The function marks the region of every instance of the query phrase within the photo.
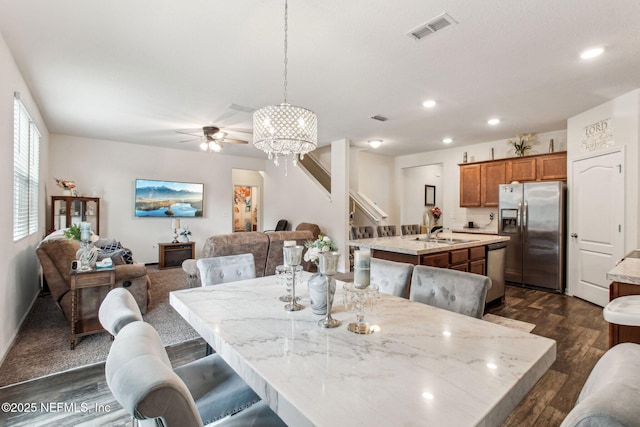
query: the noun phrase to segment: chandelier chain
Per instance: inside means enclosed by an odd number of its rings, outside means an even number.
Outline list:
[[[288,2],[289,1],[285,0],[285,4],[284,35],[284,103],[287,104],[287,76],[288,54]]]

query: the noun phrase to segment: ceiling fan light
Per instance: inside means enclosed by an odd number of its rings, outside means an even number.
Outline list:
[[[209,143],[209,147],[211,151],[215,152],[219,152],[223,149],[222,148],[221,144],[217,141],[214,141]]]
[[[207,142],[202,142],[199,146],[202,151],[207,151],[209,146]]]
[[[369,140],[368,142],[371,147],[375,149],[379,147],[382,143],[382,140],[378,139],[374,139],[376,140]]]

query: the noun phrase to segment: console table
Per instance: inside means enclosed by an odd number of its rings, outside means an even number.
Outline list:
[[[183,261],[189,259],[195,259],[195,242],[180,242],[176,243],[158,243],[159,251],[159,269],[172,268],[180,267]]]

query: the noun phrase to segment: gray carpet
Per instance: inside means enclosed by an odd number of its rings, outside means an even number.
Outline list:
[[[69,343],[70,326],[59,309],[49,296],[40,295],[24,322],[12,347],[0,368],[0,387],[87,365],[105,361],[112,341],[108,333],[100,333],[79,338],[75,350],[70,350]],[[148,266],[148,272],[151,282],[151,299],[148,311],[144,316],[144,320],[155,327],[166,346],[176,344],[200,337],[169,304],[168,297],[170,291],[187,288],[186,276],[182,268],[159,270],[154,266]]]

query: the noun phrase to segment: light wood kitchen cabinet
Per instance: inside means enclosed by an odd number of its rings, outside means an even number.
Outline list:
[[[471,164],[469,165],[460,165],[460,207],[481,207],[481,164]]]
[[[537,166],[537,181],[546,180],[567,180],[567,156],[566,151],[562,153],[552,154],[536,158]]]
[[[505,183],[506,163],[503,161],[498,161],[481,164],[481,206],[490,207],[497,207],[499,199],[498,186],[501,184]]]
[[[523,157],[516,159],[511,159],[507,160],[506,175],[506,183],[514,181],[518,181],[522,182],[527,181],[535,181],[537,168],[536,165],[536,157]]]

